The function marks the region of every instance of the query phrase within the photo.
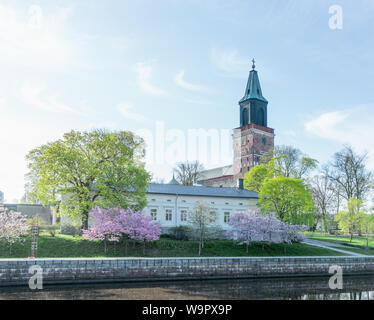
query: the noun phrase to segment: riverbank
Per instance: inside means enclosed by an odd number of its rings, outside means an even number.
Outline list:
[[[134,245],[132,242],[128,243],[127,250],[125,243],[113,243],[107,246],[107,253],[105,251],[103,242],[95,241],[86,239],[80,236],[73,236],[58,234],[54,237],[42,234],[38,241],[38,249],[37,256],[40,258],[101,258],[116,257],[120,258],[127,257],[193,257],[198,255],[198,241],[192,241],[174,240],[166,238],[162,238],[157,241],[147,243],[144,250],[143,245],[138,243]],[[310,246],[302,243],[284,244],[266,244],[254,243],[249,247],[247,253],[245,246],[240,245],[236,242],[228,240],[211,240],[206,242],[202,251],[202,257],[230,257],[234,256],[238,257],[243,256],[261,257],[270,256],[336,256],[345,254],[324,248]],[[12,247],[11,254],[8,247],[0,244],[0,258],[23,258],[31,256],[31,238],[27,237],[16,243]]]
[[[269,257],[181,258],[117,258],[95,259],[37,259],[33,260],[23,259],[6,259],[0,260],[0,286],[11,286],[16,285],[27,286],[30,278],[29,268],[34,265],[40,266],[43,272],[43,284],[68,284],[110,282],[123,281],[121,282],[146,281],[224,279],[251,278],[331,276],[328,268],[333,265],[341,266],[344,275],[374,275],[374,257],[358,257],[348,256],[346,257]]]

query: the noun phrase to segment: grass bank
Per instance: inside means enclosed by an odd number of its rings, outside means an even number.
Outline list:
[[[129,243],[127,254],[125,252],[125,245],[121,243],[109,245],[107,253],[104,252],[104,244],[100,242],[86,239],[80,236],[72,236],[58,234],[54,237],[43,235],[39,238],[38,247],[38,257],[43,258],[47,258],[80,257],[84,258],[91,257],[192,257],[197,256],[198,248],[198,241],[181,241],[164,238],[154,242],[146,244],[145,254],[143,251],[143,245],[137,244],[134,248],[132,243]],[[271,244],[262,246],[262,244],[252,244],[249,248],[248,254],[244,247],[232,241],[226,240],[215,240],[213,241],[207,241],[202,252],[202,256],[209,257],[250,256],[341,256],[341,253],[327,249],[315,247],[299,243],[291,244],[287,244],[285,253],[283,244]],[[22,242],[14,244],[12,248],[12,255],[9,254],[9,249],[3,245],[0,248],[0,258],[25,258],[31,256],[31,238],[24,238]]]
[[[345,244],[343,243],[355,245],[366,246],[366,237],[362,236],[355,236],[353,237],[351,243],[350,241],[350,237],[348,236],[340,235],[336,237],[336,236],[329,235],[315,232],[316,233],[310,233],[309,236],[312,239],[327,241],[333,243]],[[374,238],[373,236],[369,236],[368,242],[369,246],[370,247],[374,247]]]

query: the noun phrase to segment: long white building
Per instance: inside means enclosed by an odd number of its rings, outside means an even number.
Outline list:
[[[169,228],[179,226],[188,225],[188,215],[193,211],[196,206],[197,201],[203,201],[212,207],[212,213],[216,218],[215,223],[223,229],[227,229],[230,216],[237,211],[243,211],[256,208],[258,197],[258,193],[240,188],[229,187],[225,187],[187,186],[172,184],[151,184],[148,185],[147,200],[148,203],[145,209],[146,214],[152,216],[155,220],[160,221],[163,231],[165,231]]]

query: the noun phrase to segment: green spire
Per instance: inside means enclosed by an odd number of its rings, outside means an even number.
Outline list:
[[[248,80],[244,96],[239,102],[240,103],[245,101],[249,99],[257,99],[266,102],[268,102],[263,96],[257,71],[255,69],[255,61],[253,58],[252,63],[252,70],[250,71]]]
[[[172,180],[167,184],[179,185],[179,183],[175,178],[174,174],[173,172],[173,176]]]

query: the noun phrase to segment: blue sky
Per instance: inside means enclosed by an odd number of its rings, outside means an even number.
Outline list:
[[[22,196],[26,168],[25,155],[32,148],[60,137],[63,133],[72,129],[85,130],[104,127],[109,129],[138,131],[143,128],[155,133],[156,121],[161,121],[166,130],[176,129],[185,134],[190,129],[230,130],[239,125],[238,101],[243,96],[251,60],[255,57],[264,96],[269,100],[269,126],[276,130],[276,144],[294,145],[323,164],[347,142],[359,151],[370,150],[370,167],[374,169],[373,115],[374,105],[374,19],[374,0],[345,1],[308,0],[227,1],[216,0],[104,1],[2,1],[0,3],[0,153],[0,188],[9,202]],[[173,159],[169,157],[167,163],[155,164],[147,163],[147,168],[159,179],[170,180]],[[329,29],[329,8],[333,5],[340,5],[343,11],[343,29]],[[228,159],[218,159],[217,163],[207,162],[206,167],[230,163]]]

